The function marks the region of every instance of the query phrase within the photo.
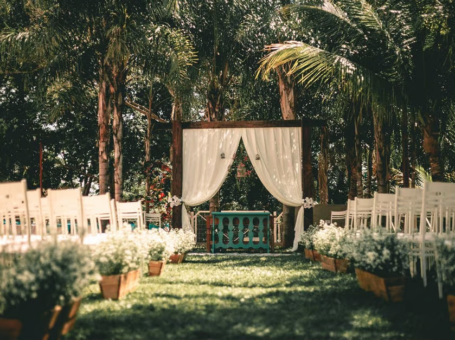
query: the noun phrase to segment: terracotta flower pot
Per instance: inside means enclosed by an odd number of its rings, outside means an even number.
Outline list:
[[[105,299],[120,299],[125,296],[132,291],[138,286],[140,277],[140,270],[138,269],[124,274],[116,275],[103,276],[99,284],[102,294]]]
[[[67,305],[63,306],[55,325],[51,332],[51,339],[59,339],[61,335],[65,335],[74,328],[74,326],[79,308],[81,303],[82,298],[75,298]]]
[[[309,249],[304,248],[306,249],[304,249],[305,258],[310,260],[313,261],[314,261],[314,257],[313,250]]]
[[[451,330],[455,332],[455,295],[449,295],[447,296],[448,308],[450,325]]]
[[[0,318],[0,339],[5,340],[17,340],[21,339],[34,340],[46,340],[50,339],[50,333],[56,322],[61,311],[61,306],[57,306],[52,310],[39,315],[27,315],[20,319],[16,319]]]
[[[170,256],[170,263],[179,264],[183,262],[185,258],[186,254],[186,253],[182,254],[174,254]]]
[[[165,267],[166,261],[162,260],[163,261],[150,261],[148,266],[149,270],[149,276],[160,276]]]
[[[349,265],[349,261],[346,259],[337,259],[329,257],[322,255],[322,259],[321,264],[323,269],[339,273],[347,273],[347,272]]]
[[[316,250],[313,250],[313,253],[314,261],[319,262],[321,262],[322,261],[321,256]]]
[[[377,296],[389,302],[399,302],[403,301],[404,297],[405,283],[405,276],[382,277],[360,269],[356,267],[355,271],[360,287],[366,291],[371,291]]]

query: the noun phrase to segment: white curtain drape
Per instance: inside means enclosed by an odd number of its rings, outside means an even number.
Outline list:
[[[234,156],[238,148],[241,136],[241,129],[188,129],[183,131],[183,168],[182,199],[186,206],[197,206],[211,199],[220,189],[226,177],[234,159]],[[182,207],[182,220],[183,228],[191,228],[191,224],[185,206]]]
[[[197,206],[211,199],[220,189],[228,173],[241,138],[243,139],[246,150],[258,176],[268,191],[283,204],[295,207],[301,206],[296,220],[294,246],[292,250],[296,250],[304,228],[304,200],[302,196],[301,159],[301,129],[297,127],[293,128],[285,127],[280,128],[204,129],[189,129],[183,131],[183,178],[182,199],[184,203],[182,211],[182,221],[184,229],[191,229],[191,223],[185,205],[192,206]]]
[[[296,220],[295,229],[295,234],[293,250],[296,250],[304,228],[303,222],[304,218],[304,201],[302,193],[301,146],[301,129],[296,127],[294,128],[285,127],[281,128],[246,128],[242,129],[242,137],[247,152],[257,174],[261,181],[269,192],[282,203],[291,206],[296,207],[301,206]]]

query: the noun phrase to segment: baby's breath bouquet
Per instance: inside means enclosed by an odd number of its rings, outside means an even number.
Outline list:
[[[184,254],[191,250],[195,247],[196,243],[195,238],[195,234],[190,230],[176,229],[172,229],[169,233],[170,239],[172,240],[174,248],[174,254]]]
[[[444,287],[450,295],[455,295],[455,235],[445,235],[437,237],[435,241],[436,247],[436,254],[439,273],[441,277],[444,284]]]
[[[133,232],[124,229],[117,233],[108,235],[105,241],[97,245],[93,252],[93,257],[95,260],[101,274],[106,276],[124,274],[130,271],[135,270],[140,268],[147,256],[147,239],[141,231]]]
[[[0,315],[9,318],[21,318],[49,311],[57,305],[65,305],[73,299],[82,295],[82,290],[93,281],[99,280],[99,274],[87,248],[79,243],[68,241],[55,242],[51,241],[43,241],[36,247],[29,250],[22,256],[15,257],[12,264],[6,267],[0,266]]]
[[[300,242],[298,243],[301,245],[306,249],[310,250],[314,250],[314,236],[319,229],[319,227],[314,225],[310,225],[307,230],[302,233]]]
[[[342,259],[346,257],[344,246],[349,233],[346,229],[339,227],[335,224],[323,224],[325,225],[314,233],[313,239],[314,247],[320,254],[337,259]]]
[[[374,274],[385,277],[393,275],[403,275],[408,266],[408,246],[405,240],[398,239],[397,234],[386,233],[381,229],[369,230],[371,229],[363,229],[357,237],[350,238],[345,247],[347,255],[355,267]]]
[[[174,245],[168,233],[160,229],[158,230],[152,230],[147,232],[146,236],[147,256],[148,260],[153,261],[160,261],[170,258],[168,257],[174,253]]]

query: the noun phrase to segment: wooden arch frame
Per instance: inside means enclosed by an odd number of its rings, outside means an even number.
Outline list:
[[[173,142],[172,153],[172,177],[171,192],[172,196],[176,195],[178,197],[182,197],[183,173],[183,129],[211,129],[226,128],[230,129],[239,128],[253,128],[276,127],[301,127],[302,131],[302,175],[303,197],[304,198],[309,196],[306,188],[310,187],[304,183],[306,177],[304,163],[311,163],[311,127],[317,127],[326,126],[326,120],[314,120],[303,119],[299,120],[262,121],[237,121],[203,122],[187,122],[173,121],[167,124],[159,123],[154,124],[156,129],[172,129]],[[182,206],[173,207],[172,220],[172,228],[182,228]]]

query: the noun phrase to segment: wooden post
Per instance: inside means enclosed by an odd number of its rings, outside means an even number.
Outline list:
[[[172,158],[172,183],[171,192],[172,196],[182,197],[183,164],[183,140],[182,125],[180,121],[172,121],[172,135],[173,139]],[[172,228],[182,228],[182,207],[181,205],[177,207],[173,207],[172,220]]]
[[[43,194],[43,182],[42,184],[43,176],[43,151],[42,142],[40,142],[39,147],[40,147],[39,152],[39,158],[40,156],[39,165],[40,172],[39,176],[40,188],[40,194],[42,198]]]
[[[312,180],[312,176],[307,172],[311,172],[312,168],[311,161],[311,127],[307,125],[304,125],[304,121],[302,119],[302,184],[303,198],[310,197],[308,198],[313,198],[314,194],[312,190],[313,183],[308,182]],[[304,218],[304,229],[306,230],[313,222],[313,209],[311,208],[309,209],[305,209]]]

